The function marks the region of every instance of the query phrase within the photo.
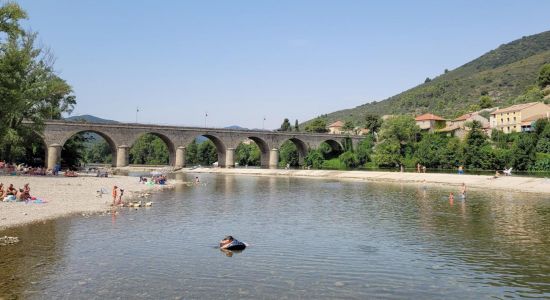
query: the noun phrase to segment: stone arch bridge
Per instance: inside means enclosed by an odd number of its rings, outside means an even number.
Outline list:
[[[296,145],[302,162],[310,149],[317,149],[324,141],[334,149],[343,149],[343,142],[345,138],[350,138],[354,148],[362,140],[362,136],[354,136],[320,133],[296,132],[284,132],[257,130],[246,130],[152,125],[129,123],[121,123],[111,124],[82,122],[46,121],[42,135],[46,148],[47,167],[52,168],[61,160],[61,150],[66,141],[76,134],[83,132],[93,132],[103,137],[110,146],[113,156],[113,167],[123,167],[129,165],[129,149],[139,137],[148,133],[158,136],[166,143],[169,153],[169,164],[177,168],[185,167],[185,158],[186,148],[197,136],[204,136],[213,142],[217,150],[219,167],[235,167],[235,148],[242,142],[248,139],[253,140],[258,146],[261,152],[261,167],[277,168],[279,160],[279,148],[288,139]]]

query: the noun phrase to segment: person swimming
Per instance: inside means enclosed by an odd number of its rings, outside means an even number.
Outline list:
[[[235,239],[231,236],[229,235],[220,241],[219,245],[220,249],[227,250],[242,250],[246,248],[246,244],[243,243]]]

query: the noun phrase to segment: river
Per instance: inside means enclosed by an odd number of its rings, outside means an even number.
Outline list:
[[[0,247],[0,298],[133,299],[337,299],[389,298],[394,299],[461,299],[550,297],[550,200],[538,195],[488,191],[469,191],[465,200],[448,201],[449,191],[459,192],[456,187],[445,188],[408,184],[391,184],[299,178],[234,176],[201,174],[201,184],[194,186],[179,185],[173,190],[154,194],[151,208],[122,209],[119,214],[68,217],[2,231],[0,235],[18,236],[21,241],[15,245]],[[225,253],[216,248],[218,241],[229,234],[250,245],[244,252]]]

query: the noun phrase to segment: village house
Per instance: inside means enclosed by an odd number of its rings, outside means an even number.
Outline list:
[[[420,128],[422,130],[429,130],[427,131],[432,132],[437,129],[441,129],[445,127],[447,122],[445,119],[439,116],[430,113],[426,113],[415,118],[416,123]]]
[[[485,133],[490,134],[490,123],[488,119],[480,115],[479,112],[471,112],[473,113],[468,113],[460,116],[453,120],[448,122],[447,126],[437,131],[438,132],[446,133],[450,136],[454,136],[462,139],[466,136],[468,129],[465,125],[469,122],[477,121],[481,124],[483,129]]]
[[[342,134],[343,132],[344,122],[343,122],[339,120],[329,125],[328,126],[328,133],[333,134]]]
[[[531,130],[531,126],[537,119],[546,118],[550,115],[550,107],[542,102],[532,102],[530,103],[526,103],[514,105],[509,107],[497,110],[491,113],[490,122],[490,127],[504,132],[505,133],[528,131]]]

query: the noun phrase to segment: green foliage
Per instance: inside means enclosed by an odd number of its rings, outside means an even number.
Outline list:
[[[398,117],[391,118],[384,122],[380,130],[379,138],[382,140],[393,139],[404,145],[409,144],[417,140],[417,136],[420,132],[420,128],[416,124],[414,118],[407,116],[396,116]]]
[[[488,108],[490,108],[494,106],[494,102],[492,98],[490,96],[484,95],[485,96],[481,96],[479,103],[479,107],[483,109]]]
[[[293,167],[295,167],[299,166],[299,154],[297,148],[293,142],[291,141],[286,141],[281,145],[280,150],[280,154],[279,159],[280,157],[279,166],[282,167],[286,167],[287,164]]]
[[[84,144],[87,140],[83,133],[79,133],[71,137],[63,146],[61,156],[61,164],[62,168],[68,168],[74,170],[78,168],[83,161],[84,157],[84,152],[85,148]]]
[[[371,133],[378,132],[383,122],[379,115],[368,113],[366,114],[365,115],[365,128],[369,129],[369,133]]]
[[[358,166],[359,166],[359,160],[354,152],[350,151],[346,151],[339,156],[339,159],[344,166],[346,166],[346,168],[354,168]]]
[[[512,165],[515,169],[520,170],[526,170],[535,162],[536,156],[536,136],[532,134],[519,134],[516,140],[511,149],[512,161]]]
[[[203,142],[198,145],[197,156],[196,160],[201,164],[204,165],[209,166],[218,161],[217,150],[214,144],[211,140],[208,140]]]
[[[194,141],[193,139],[192,143],[187,146],[186,149],[185,157],[186,165],[191,165],[191,166],[199,164],[197,152],[198,154],[198,145],[195,139]]]
[[[347,168],[342,162],[339,158],[331,158],[333,159],[323,161],[322,168],[321,166],[322,169],[337,170],[344,170]]]
[[[186,147],[186,156],[185,160],[187,165],[199,165],[210,166],[217,161],[218,161],[217,150],[213,142],[209,140],[204,141],[199,144],[194,139],[193,142]]]
[[[380,167],[395,167],[400,165],[403,161],[403,157],[401,154],[401,146],[398,140],[392,139],[385,139],[377,145],[374,149],[374,153],[372,157],[374,162]]]
[[[544,95],[541,89],[537,86],[531,86],[526,89],[525,93],[522,94],[515,98],[512,103],[516,104],[523,103],[535,102],[542,101],[544,97]]]
[[[538,77],[537,82],[540,87],[543,88],[549,85],[550,85],[550,64],[545,64],[545,65],[541,67]]]
[[[364,165],[366,163],[370,161],[372,161],[372,156],[374,144],[374,135],[370,134],[358,144],[356,151],[357,156],[360,165]]]
[[[346,131],[350,131],[354,130],[355,126],[354,122],[350,120],[348,120],[343,124],[345,125],[341,128]]]
[[[282,131],[290,131],[292,130],[291,125],[288,118],[285,118],[279,130]]]
[[[88,148],[84,151],[83,158],[84,162],[89,163],[112,163],[112,150],[107,142],[102,140],[88,146]]]
[[[328,132],[327,127],[326,121],[325,120],[321,118],[317,118],[312,121],[305,127],[305,131],[308,132],[323,133]]]
[[[422,136],[421,142],[417,143],[416,146],[415,157],[419,163],[427,167],[437,167],[445,163],[446,159],[446,151],[448,142],[448,138],[440,134],[427,133]]]
[[[134,143],[130,149],[129,154],[129,160],[131,164],[161,165],[165,165],[169,163],[169,152],[167,147],[165,143],[158,137],[152,134],[144,134]]]
[[[483,131],[481,123],[477,121],[474,121],[467,124],[469,131],[466,137],[464,145],[464,152],[463,156],[464,160],[464,164],[469,168],[474,169],[482,169],[486,163],[485,160],[489,158],[483,156],[487,153],[487,145],[490,149],[489,143],[488,145],[487,137]]]
[[[26,14],[17,4],[9,2],[0,7],[0,33],[7,34],[7,40],[0,42],[0,106],[2,110],[0,121],[0,159],[12,161],[22,157],[28,157],[26,151],[36,146],[40,141],[33,139],[35,132],[41,132],[41,125],[45,119],[59,119],[64,112],[71,112],[76,102],[70,86],[62,79],[57,76],[53,67],[53,57],[45,50],[35,47],[36,33],[26,32],[20,28],[19,21],[26,18]],[[34,124],[24,124],[22,120],[29,120]]]
[[[324,161],[324,159],[320,151],[316,149],[312,149],[304,159],[305,165],[314,169],[318,169],[322,168]]]
[[[237,147],[235,151],[236,162],[241,166],[259,166],[261,162],[260,163],[261,153],[259,147],[254,143],[246,144],[241,142]]]

